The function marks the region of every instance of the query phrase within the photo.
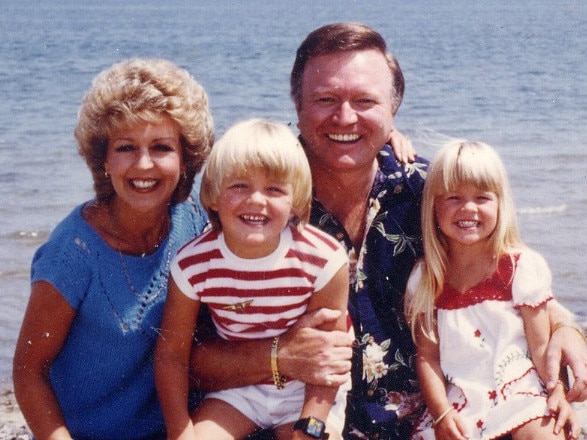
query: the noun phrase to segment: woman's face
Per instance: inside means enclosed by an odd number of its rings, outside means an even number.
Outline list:
[[[163,122],[156,124],[144,122],[126,129],[113,132],[109,140],[105,166],[105,170],[109,175],[117,197],[117,202],[122,204],[127,209],[142,213],[152,213],[162,209],[166,209],[179,181],[183,166],[182,151],[179,128],[170,117],[164,116]]]

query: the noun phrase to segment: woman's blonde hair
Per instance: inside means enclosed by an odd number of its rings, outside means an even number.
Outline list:
[[[165,115],[171,118],[179,129],[183,163],[182,176],[172,197],[171,204],[179,203],[187,198],[191,190],[194,177],[200,170],[209,152],[214,140],[213,122],[209,109],[207,96],[202,86],[192,78],[188,72],[165,60],[157,59],[131,59],[113,65],[96,76],[80,107],[75,135],[80,155],[84,158],[91,171],[97,199],[105,202],[116,194],[110,180],[105,174],[105,163],[109,140],[114,131],[130,128],[140,123],[161,123]]]
[[[448,259],[447,252],[447,239],[439,228],[435,213],[435,202],[437,197],[452,191],[463,185],[469,184],[481,190],[495,193],[498,201],[497,224],[489,239],[493,254],[498,258],[523,244],[518,231],[516,211],[505,167],[496,151],[486,143],[461,140],[452,140],[444,145],[437,153],[430,167],[423,191],[422,210],[421,216],[424,251],[424,260],[418,264],[423,274],[413,292],[407,292],[405,310],[406,318],[410,324],[414,338],[418,329],[435,342],[434,329],[434,313],[435,301],[443,290]]]
[[[250,119],[234,125],[216,142],[209,157],[203,174],[200,192],[200,201],[208,213],[210,221],[213,227],[220,230],[221,226],[217,213],[210,208],[218,201],[224,181],[234,176],[244,176],[250,172],[261,172],[285,182],[291,183],[293,188],[292,223],[300,228],[309,221],[312,195],[312,184],[310,168],[305,153],[298,140],[286,125],[263,119]]]

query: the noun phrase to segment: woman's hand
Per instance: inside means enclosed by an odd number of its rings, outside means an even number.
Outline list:
[[[289,330],[279,338],[278,358],[279,370],[285,376],[316,385],[340,386],[350,379],[353,336],[347,332],[335,331],[323,331],[316,328],[327,322],[336,321],[340,316],[340,311],[328,309],[320,309],[305,315]]]

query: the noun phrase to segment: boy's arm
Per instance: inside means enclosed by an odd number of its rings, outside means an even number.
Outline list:
[[[169,439],[193,438],[193,427],[188,410],[188,375],[189,359],[195,326],[200,303],[185,296],[170,277],[168,292],[164,310],[162,325],[156,347],[155,360],[155,378],[157,390],[164,416]]]
[[[349,275],[348,265],[344,264],[337,272],[329,282],[321,289],[313,294],[308,305],[307,313],[319,309],[326,308],[340,311],[341,313],[338,319],[334,321],[322,324],[319,328],[326,331],[348,331],[347,311],[348,303]],[[325,422],[335,399],[338,390],[338,386],[334,386],[326,381],[319,385],[307,383],[305,389],[305,400],[300,414],[300,418],[304,418],[313,416]],[[293,434],[293,439],[305,439],[307,438],[301,431],[297,430]]]

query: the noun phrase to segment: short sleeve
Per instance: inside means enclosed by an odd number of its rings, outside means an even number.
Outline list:
[[[81,212],[79,207],[71,214],[56,228],[47,241],[36,251],[31,264],[31,283],[45,281],[51,284],[65,299],[72,308],[77,309],[85,297],[92,274],[92,266],[95,262],[95,250],[88,239],[84,226],[80,227]]]
[[[547,263],[543,257],[538,253],[530,249],[524,249],[520,254],[517,263],[512,286],[512,292],[513,302],[515,306],[520,306],[524,305],[534,307],[539,305],[552,299],[552,276]]]
[[[184,257],[180,251],[172,261],[170,269],[171,275],[175,283],[181,292],[187,297],[194,300],[200,300],[198,293],[194,287],[189,281],[186,275],[185,271],[182,270],[178,262]]]

